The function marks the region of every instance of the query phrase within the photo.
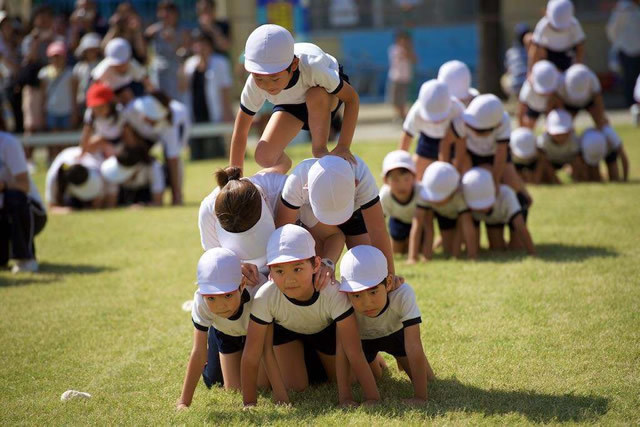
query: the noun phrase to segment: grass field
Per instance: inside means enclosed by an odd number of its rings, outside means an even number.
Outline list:
[[[0,271],[0,424],[82,424],[311,424],[494,424],[557,423],[640,424],[640,139],[640,130],[620,127],[632,164],[632,180],[624,184],[586,184],[531,188],[535,201],[528,223],[540,256],[531,259],[520,254],[483,254],[477,263],[449,260],[438,254],[432,262],[408,268],[397,258],[397,269],[415,289],[423,316],[422,341],[438,379],[429,385],[430,402],[422,408],[405,407],[400,401],[413,393],[410,383],[393,365],[379,386],[385,402],[377,407],[348,410],[338,409],[336,388],[326,385],[292,396],[292,408],[275,407],[264,395],[256,411],[242,412],[240,395],[198,386],[191,409],[181,413],[174,411],[190,350],[193,326],[180,305],[193,295],[196,263],[201,253],[197,224],[198,204],[213,187],[212,173],[224,161],[190,162],[186,168],[186,207],[92,212],[52,217],[37,242],[41,273],[16,277]],[[395,144],[357,142],[353,148],[370,166],[377,177],[383,157]],[[92,393],[91,400],[60,402],[60,394],[69,388]],[[290,151],[295,161],[306,157],[311,149],[300,145]],[[37,175],[38,185],[43,186],[44,172]]]

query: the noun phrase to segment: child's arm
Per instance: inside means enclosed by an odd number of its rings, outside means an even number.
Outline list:
[[[351,406],[356,405],[353,399],[350,377],[350,367],[348,359],[340,341],[337,338],[336,349],[336,376],[338,391],[339,402],[341,406]]]
[[[427,376],[428,366],[426,356],[425,356],[421,341],[419,324],[415,324],[404,328],[404,333],[405,349],[409,365],[414,392],[414,400],[426,401],[428,397],[427,390]]]
[[[268,325],[259,324],[251,318],[248,326],[247,335],[241,361],[241,385],[244,406],[255,406],[257,402],[257,379],[259,366],[263,352]],[[275,383],[279,375],[279,370],[277,366],[272,369],[277,370],[277,374],[272,374],[273,378]],[[269,380],[273,380],[270,375]]]
[[[273,326],[272,324],[268,326],[263,349],[263,359],[265,370],[271,386],[272,392],[272,398],[275,403],[289,403],[289,400],[285,385],[282,379],[281,374],[273,349]]]
[[[425,214],[425,225],[423,239],[423,243],[422,252],[427,260],[431,260],[433,255],[434,228],[433,221],[434,223],[434,213],[432,209],[428,209]]]
[[[629,162],[624,146],[621,146],[619,150],[619,155],[622,163],[623,173],[623,179],[625,182],[628,181],[629,173]]]
[[[341,90],[336,95],[344,104],[343,121],[337,146],[333,149],[331,153],[344,158],[353,164],[357,163],[350,151],[350,147],[355,130],[359,111],[359,96],[352,86],[345,81]]]
[[[191,405],[194,392],[203,369],[207,361],[207,332],[194,328],[193,345],[185,376],[181,395],[177,403],[177,409],[183,409]]]
[[[277,207],[275,223],[276,228],[280,227],[287,224],[293,224],[297,221],[298,213],[299,209],[293,209],[286,206],[281,198],[278,202],[278,207]]]
[[[385,256],[387,260],[389,274],[395,275],[395,271],[391,243],[384,219],[384,214],[379,200],[371,207],[362,210],[363,218],[371,241],[371,245],[377,247]]]
[[[413,139],[412,135],[411,135],[405,131],[404,130],[398,149],[406,151],[408,151],[410,147],[413,140]]]
[[[310,230],[312,235],[317,242],[318,255],[322,258],[327,258],[333,262],[335,267],[345,245],[345,235],[336,227],[319,223]],[[314,286],[316,290],[320,291],[328,284],[335,280],[335,268],[330,268],[323,263],[314,277]]]
[[[342,347],[345,353],[349,363],[362,387],[366,401],[376,401],[380,400],[380,395],[372,372],[366,361],[362,348],[356,319],[353,313],[345,318],[337,322],[337,338],[338,342]],[[338,382],[349,382],[348,372],[346,372],[347,378],[340,378]],[[341,369],[341,374],[345,376],[345,372]],[[336,375],[339,375],[337,370]]]
[[[529,232],[524,221],[523,213],[518,213],[512,221],[512,224],[520,240],[524,245],[529,255],[536,255],[535,247]]]
[[[498,142],[494,158],[493,167],[493,173],[494,183],[497,190],[501,184],[506,164],[508,144],[503,142],[502,143]]]
[[[445,136],[441,142],[439,147],[438,160],[449,163],[451,159],[451,147],[455,140],[456,139],[450,126]]]
[[[412,264],[417,262],[421,244],[426,215],[429,210],[421,207],[417,207],[412,220],[412,224],[410,232],[409,241],[408,258],[407,263]]]
[[[584,63],[585,49],[585,43],[584,41],[575,46],[575,62],[576,64],[580,63]]]
[[[466,245],[468,258],[473,260],[477,259],[478,248],[475,243],[477,239],[475,235],[476,231],[471,213],[468,211],[460,214],[459,219],[462,227],[462,231],[464,236],[464,240]]]
[[[230,151],[230,166],[235,166],[242,169],[244,164],[244,158],[246,150],[247,139],[253,118],[252,116],[239,109],[237,113],[231,140]]]

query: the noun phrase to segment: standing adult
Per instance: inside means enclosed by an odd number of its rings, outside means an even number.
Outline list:
[[[612,44],[615,51],[617,51],[622,71],[625,101],[628,106],[634,104],[633,97],[634,86],[640,73],[640,0],[619,0],[609,20],[607,27],[607,34]]]
[[[197,3],[198,24],[201,31],[209,35],[214,42],[214,49],[216,53],[227,55],[231,46],[231,30],[229,22],[217,19],[216,10],[216,4],[215,0],[199,0]]]

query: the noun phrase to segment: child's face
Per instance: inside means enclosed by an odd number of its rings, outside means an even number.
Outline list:
[[[298,67],[298,58],[295,58],[292,64],[290,71],[284,70],[278,73],[268,74],[269,75],[252,73],[255,82],[258,87],[272,95],[276,95],[286,88],[292,78],[294,71],[296,71]]]
[[[126,74],[128,70],[129,64],[128,62],[120,65],[114,65],[111,67],[116,73],[121,74]]]
[[[412,191],[415,179],[415,175],[409,171],[403,168],[397,168],[399,169],[394,169],[387,173],[384,179],[385,183],[389,186],[392,194],[397,198],[403,199],[409,197]]]
[[[293,299],[305,301],[312,297],[314,290],[313,283],[313,275],[318,271],[320,264],[320,259],[316,256],[313,265],[310,260],[303,260],[279,264],[270,265],[270,276],[280,291],[288,297]]]
[[[102,104],[104,105],[100,105],[92,107],[92,111],[95,116],[103,118],[108,116],[110,112],[110,104]]]
[[[244,286],[240,286],[239,289],[225,294],[207,295],[202,295],[210,311],[215,315],[224,318],[228,318],[236,314],[241,304],[241,297]]]
[[[55,55],[49,58],[52,65],[57,68],[63,68],[66,64],[66,60],[64,56],[62,55]]]
[[[100,54],[100,49],[98,48],[92,48],[85,50],[85,51],[84,55],[87,62],[91,62],[95,61],[99,58]]]
[[[551,133],[550,136],[552,140],[555,144],[561,145],[567,142],[569,138],[570,134],[571,133],[564,133],[560,134],[551,135]]]
[[[359,292],[349,293],[347,294],[352,305],[355,311],[370,317],[376,317],[381,311],[387,303],[387,292],[385,287],[382,283],[376,286]]]

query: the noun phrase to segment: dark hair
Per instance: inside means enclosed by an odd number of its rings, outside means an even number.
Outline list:
[[[398,167],[390,170],[385,174],[385,178],[392,172],[397,170],[402,175],[409,173],[412,174],[414,173],[410,170],[406,168],[402,167]]]
[[[163,0],[158,3],[157,9],[164,9],[167,11],[173,12],[179,14],[179,9],[175,3],[171,0]]]
[[[116,155],[116,158],[119,164],[126,167],[130,167],[140,163],[148,164],[153,160],[149,154],[149,150],[143,143],[132,145],[124,145]]]
[[[244,232],[254,226],[260,220],[262,205],[262,195],[256,186],[250,181],[242,178],[242,170],[237,167],[230,166],[226,168],[218,170],[215,174],[220,190],[215,202],[215,212],[222,228],[229,232],[236,233]]]
[[[89,175],[88,170],[85,166],[78,164],[70,165],[64,164],[58,169],[57,176],[57,189],[54,195],[55,204],[59,206],[63,206],[63,197],[69,184],[76,185],[80,185],[86,182]]]
[[[403,38],[407,39],[411,39],[411,35],[408,31],[404,30],[398,30],[397,32],[396,30],[394,37],[396,41],[399,40]]]
[[[170,107],[171,98],[165,93],[159,89],[155,89],[149,94],[158,100],[167,110],[167,121],[172,124],[173,119]]]
[[[208,44],[213,51],[215,47],[215,45],[214,41],[210,35],[204,32],[199,29],[195,29],[192,33],[192,37],[194,42],[203,42]]]

